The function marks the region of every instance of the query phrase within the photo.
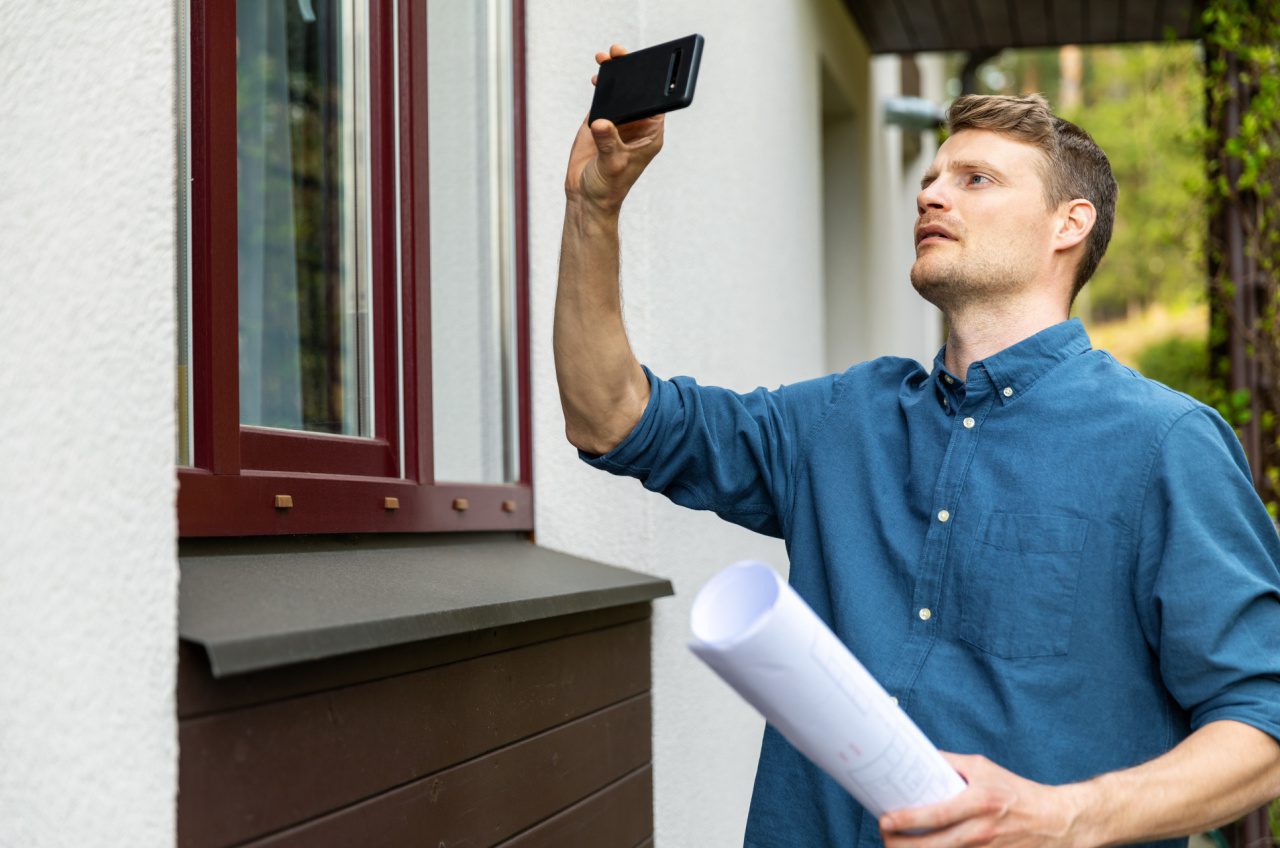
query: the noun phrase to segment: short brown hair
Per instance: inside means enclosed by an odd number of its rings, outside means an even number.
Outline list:
[[[967,95],[954,100],[947,113],[948,130],[953,133],[966,129],[988,130],[1037,147],[1046,155],[1042,171],[1047,205],[1051,209],[1066,201],[1081,198],[1089,200],[1098,212],[1095,224],[1086,241],[1085,252],[1075,272],[1072,301],[1094,273],[1105,252],[1112,233],[1118,188],[1106,156],[1089,134],[1075,124],[1053,115],[1045,98],[1037,94],[1020,97],[993,95]]]

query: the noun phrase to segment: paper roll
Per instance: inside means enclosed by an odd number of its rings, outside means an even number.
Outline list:
[[[788,584],[769,565],[745,560],[723,569],[699,591],[692,608],[690,649],[765,717],[797,749],[837,781],[875,816],[901,808],[940,802],[960,792],[966,784],[909,717]]]

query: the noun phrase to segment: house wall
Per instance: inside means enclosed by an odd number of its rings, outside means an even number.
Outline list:
[[[174,3],[137,0],[74,3],[0,3],[0,350],[0,583],[0,845],[172,845],[177,757],[174,712],[176,584],[174,493],[175,66]]]
[[[905,175],[895,134],[880,127],[876,101],[897,91],[897,59],[872,60],[838,0],[754,3],[748,15],[732,0],[608,0],[583,15],[581,4],[560,0],[527,5],[528,134],[537,537],[539,544],[671,578],[678,596],[654,604],[654,760],[657,845],[740,846],[762,730],[762,720],[687,652],[689,606],[696,591],[716,570],[737,559],[756,558],[787,567],[783,544],[733,527],[710,514],[683,510],[625,480],[587,468],[564,439],[550,344],[563,204],[564,168],[571,142],[590,104],[594,54],[614,40],[636,48],[699,31],[707,38],[695,104],[668,117],[666,145],[627,201],[622,220],[622,275],[627,326],[637,356],[662,376],[682,374],[744,391],[824,374],[828,359],[825,311],[830,300],[848,305],[832,326],[851,337],[844,365],[882,352],[931,357],[937,345],[937,324],[908,283],[914,203],[905,188],[920,174]],[[824,279],[824,182],[821,84],[823,63],[855,112],[849,182],[867,187],[850,212],[858,244],[890,246],[852,258],[851,279]],[[862,285],[858,298],[830,298],[828,287]]]
[[[863,213],[871,222],[874,233],[868,243],[878,247],[867,254],[865,272],[878,291],[872,302],[876,318],[867,328],[868,348],[862,351],[864,356],[879,355],[907,356],[929,365],[941,342],[941,320],[936,309],[917,295],[909,281],[909,270],[915,256],[912,229],[916,213],[915,197],[919,190],[919,181],[935,150],[925,134],[920,155],[909,161],[904,161],[902,129],[885,125],[881,108],[871,110],[867,125],[870,172]],[[900,65],[896,56],[877,56],[870,63],[871,88],[880,99],[899,93]],[[943,100],[944,77],[939,56],[919,56],[922,95],[936,102]]]
[[[0,610],[0,845],[173,844],[176,785],[174,465],[175,234],[175,22],[172,2],[98,1],[77,4],[0,4],[0,272],[0,475]],[[824,314],[834,280],[824,280],[821,62],[854,109],[857,184],[870,187],[854,211],[859,245],[908,244],[909,211],[890,132],[878,131],[876,99],[895,90],[894,59],[871,60],[838,0],[757,3],[748,15],[732,0],[609,0],[594,5],[551,0],[528,4],[529,183],[538,541],[547,546],[672,577],[680,595],[656,604],[653,624],[656,830],[659,845],[740,845],[762,722],[686,652],[688,606],[697,588],[722,565],[749,556],[786,566],[782,545],[648,495],[635,483],[588,470],[564,441],[550,349],[564,166],[569,144],[590,100],[591,53],[614,39],[638,46],[700,30],[708,42],[695,107],[670,118],[667,148],[629,201],[624,222],[624,278],[629,326],[637,353],[661,375],[684,373],[740,390],[801,379],[824,371],[829,355]],[[883,352],[931,353],[937,331],[905,289],[907,252],[876,250],[854,259],[865,286],[847,321],[830,322],[860,340],[852,358]],[[879,202],[894,196],[892,215]]]

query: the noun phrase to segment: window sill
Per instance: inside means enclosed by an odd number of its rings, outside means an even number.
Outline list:
[[[670,581],[537,547],[520,534],[452,534],[264,539],[217,539],[183,540],[179,544],[180,582],[179,636],[206,649],[214,677],[222,677],[406,643],[651,600],[674,594]]]

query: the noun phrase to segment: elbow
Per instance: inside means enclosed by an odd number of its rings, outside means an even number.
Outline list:
[[[640,387],[630,387],[619,397],[612,397],[590,403],[571,402],[562,390],[562,405],[565,415],[565,436],[573,446],[587,454],[599,456],[610,452],[623,442],[638,424],[649,401],[649,386],[647,380],[643,380]]]
[[[1280,741],[1268,735],[1268,740],[1270,744],[1271,760],[1270,766],[1267,772],[1266,789],[1266,801],[1280,799]]]
[[[581,427],[576,427],[566,422],[565,433],[567,441],[581,452],[594,456],[602,455],[610,452],[621,442],[621,438],[614,439]]]

